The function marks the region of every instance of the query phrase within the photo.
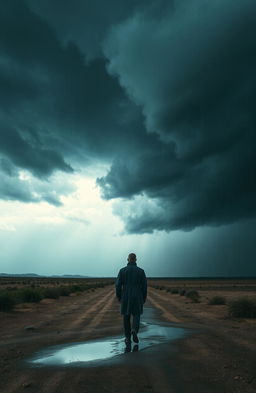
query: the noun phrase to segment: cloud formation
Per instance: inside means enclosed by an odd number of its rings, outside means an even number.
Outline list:
[[[54,206],[62,206],[61,197],[71,194],[75,191],[75,186],[71,183],[69,179],[62,175],[55,176],[50,180],[41,179],[31,175],[28,171],[17,171],[15,167],[15,172],[13,171],[13,167],[9,163],[2,160],[2,163],[0,160],[0,199],[12,201],[19,201],[27,203],[37,203],[45,201]],[[1,172],[1,164],[4,165],[4,170]]]
[[[126,97],[117,80],[109,75],[106,70],[106,61],[102,56],[88,63],[75,42],[67,42],[58,38],[53,27],[40,15],[34,12],[24,0],[0,4],[0,79],[1,83],[0,100],[0,155],[4,162],[8,162],[17,170],[28,170],[35,176],[47,180],[57,171],[72,172],[89,164],[92,160],[105,161],[111,160],[116,151],[124,153],[126,147],[144,145],[144,130],[142,124],[140,111]],[[24,201],[23,192],[11,194]],[[2,195],[10,195],[8,185],[5,192],[3,188]],[[3,169],[6,178],[9,174],[6,165]],[[15,188],[19,189],[21,183],[17,182]],[[129,136],[127,131],[131,128],[132,130]],[[47,202],[52,201],[47,197]]]
[[[32,10],[45,19],[53,28],[59,38],[62,42],[67,43],[71,41],[76,43],[88,61],[96,58],[103,57],[101,45],[106,36],[110,26],[117,24],[124,20],[136,11],[140,9],[145,5],[150,5],[150,0],[129,0],[129,2],[122,0],[108,0],[106,3],[101,0],[76,0],[73,4],[69,1],[57,0],[53,2],[50,0],[26,0]]]
[[[114,162],[109,173],[98,181],[105,198],[131,198],[142,194],[144,201],[138,210],[138,198],[128,202],[124,212],[118,208],[118,214],[123,217],[129,232],[151,232],[155,230],[190,229],[203,225],[220,225],[255,216],[256,181],[255,176],[256,163],[255,152],[256,138],[255,129],[255,75],[256,59],[254,55],[256,48],[255,36],[256,30],[254,21],[256,6],[252,1],[213,2],[196,0],[191,2],[183,1],[175,2],[175,7],[166,7],[166,13],[160,17],[145,12],[134,15],[125,22],[113,28],[104,46],[106,56],[109,60],[108,71],[116,76],[130,98],[140,106],[144,116],[147,131],[157,133],[163,143],[161,150],[156,148],[148,156],[143,153],[128,163],[126,159]]]
[[[0,154],[1,198],[34,202],[44,200],[58,206],[63,191],[53,181],[55,172],[59,171],[70,174],[95,162],[109,164],[110,170],[96,180],[105,199],[121,198],[116,204],[115,213],[123,219],[127,233],[138,233],[178,229],[189,230],[202,225],[220,225],[255,217],[256,178],[255,145],[255,103],[256,31],[255,22],[256,6],[253,0],[212,1],[208,0],[146,1],[110,1],[103,7],[100,1],[86,2],[78,0],[73,8],[68,1],[49,1],[15,0],[11,3],[3,2],[0,6]],[[19,177],[22,170],[32,174],[34,180],[27,184]]]

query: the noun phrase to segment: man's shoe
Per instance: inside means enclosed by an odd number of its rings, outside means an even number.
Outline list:
[[[126,337],[125,339],[125,343],[127,346],[131,346],[131,338],[130,337]]]
[[[136,332],[134,331],[132,331],[132,334],[133,340],[135,343],[139,343],[139,340]]]

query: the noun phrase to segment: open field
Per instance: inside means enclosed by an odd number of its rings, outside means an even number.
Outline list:
[[[0,291],[4,289],[19,289],[29,287],[37,288],[48,287],[55,287],[77,285],[87,285],[96,286],[103,283],[113,283],[115,279],[109,278],[67,278],[59,277],[61,278],[51,277],[4,277],[0,277]]]
[[[20,279],[14,278],[8,278],[0,278],[0,311],[10,311],[18,307],[19,304],[28,303],[37,303],[44,299],[57,299],[61,296],[67,296],[81,293],[82,292],[88,292],[93,291],[98,288],[102,288],[108,285],[113,284],[114,280],[109,278],[105,279],[91,279],[85,278],[85,279],[41,278],[24,278]]]
[[[113,279],[38,279],[10,278],[3,285],[5,278],[1,280],[0,290],[16,286],[19,291],[25,286],[34,288],[79,285],[88,287],[57,298],[44,298],[38,302],[17,303],[11,312],[0,312],[0,392],[7,393],[27,392],[36,393],[76,393],[173,393],[256,393],[256,318],[238,318],[229,314],[229,303],[240,297],[256,299],[256,280],[182,280],[160,279],[148,280],[149,288],[145,311],[151,310],[154,320],[160,323],[165,321],[175,326],[187,327],[196,333],[176,341],[120,356],[116,362],[106,361],[91,368],[67,368],[57,367],[31,368],[24,366],[23,360],[32,355],[39,349],[52,345],[73,342],[77,342],[115,335],[122,334],[122,319],[119,313],[119,304],[115,297]],[[225,304],[209,304],[210,299],[216,296],[224,298]],[[193,290],[198,292],[197,300],[186,296],[186,293]],[[147,312],[141,318],[146,318]]]

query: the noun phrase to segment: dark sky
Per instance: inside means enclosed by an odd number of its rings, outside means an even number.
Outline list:
[[[82,170],[102,163],[108,169],[94,177],[103,199],[116,201],[112,212],[122,220],[126,235],[165,233],[201,231],[204,243],[197,239],[190,248],[194,250],[194,266],[209,263],[209,274],[237,274],[256,275],[255,259],[256,248],[254,244],[256,207],[256,4],[254,0],[157,0],[90,0],[86,1],[78,0],[13,0],[0,2],[0,198],[4,201],[40,204],[43,200],[59,209],[63,204],[63,198],[73,190],[70,184],[55,184],[52,179],[57,172],[72,176]],[[20,176],[21,170],[30,173],[34,180],[26,183]],[[211,227],[214,231],[214,248],[208,263],[206,255],[212,243]],[[223,270],[225,260],[229,260],[229,266]]]

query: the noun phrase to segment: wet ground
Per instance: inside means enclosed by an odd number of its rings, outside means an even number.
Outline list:
[[[154,324],[147,322],[142,322],[138,336],[140,340],[138,344],[132,343],[130,346],[125,344],[123,335],[101,339],[62,345],[46,348],[37,352],[33,357],[25,361],[24,365],[37,367],[50,366],[68,366],[85,367],[97,361],[99,365],[101,360],[109,359],[117,356],[121,356],[130,352],[135,352],[142,351],[150,347],[159,345],[185,336],[189,334],[188,329],[176,327],[167,324],[163,325],[159,324]],[[153,308],[145,308],[144,314],[152,316],[154,312]]]
[[[149,287],[148,297],[141,320],[142,324],[139,334],[140,341],[137,349],[133,344],[129,353],[116,353],[102,360],[102,341],[112,341],[111,347],[106,350],[107,357],[115,347],[119,351],[125,350],[122,333],[122,317],[119,313],[120,306],[115,297],[114,288],[106,287],[79,296],[43,301],[38,304],[25,304],[14,312],[1,314],[0,333],[0,393],[187,393],[256,393],[255,367],[256,361],[256,339],[255,334],[256,320],[239,320],[227,318],[225,305],[212,307],[208,305],[208,296],[221,294],[215,290],[201,291],[201,303],[193,303],[184,297]],[[81,344],[89,345],[99,343],[99,359],[95,360],[82,361],[76,357],[74,362],[63,364],[28,363],[50,355],[55,356],[57,351],[72,347],[78,348]],[[232,288],[225,296],[238,296]],[[170,332],[180,332],[181,336],[175,338]],[[84,351],[88,346],[83,349],[83,354],[90,354],[92,350]],[[147,342],[153,344],[144,347]]]

